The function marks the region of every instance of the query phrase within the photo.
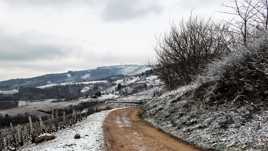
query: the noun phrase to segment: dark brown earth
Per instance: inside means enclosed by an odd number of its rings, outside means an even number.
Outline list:
[[[140,113],[141,115],[142,110],[138,108],[128,108],[124,109],[120,109],[112,111],[107,117],[104,123],[104,127],[105,147],[106,151],[202,151],[196,148],[191,145],[185,143],[153,127],[149,124],[140,118]]]

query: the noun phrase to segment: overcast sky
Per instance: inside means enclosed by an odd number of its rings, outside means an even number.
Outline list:
[[[191,12],[196,15],[206,18],[212,17],[218,20],[220,19],[223,0],[0,0],[0,80],[29,77],[49,73],[62,72],[70,70],[74,70],[87,69],[99,66],[121,64],[145,64],[153,62],[155,54],[153,49],[156,45],[157,39],[160,35],[168,31],[171,25],[177,23],[181,19],[190,16]]]

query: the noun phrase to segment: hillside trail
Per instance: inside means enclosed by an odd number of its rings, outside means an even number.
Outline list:
[[[106,118],[103,126],[104,130],[105,146],[106,151],[201,151],[201,150],[191,145],[185,143],[173,137],[172,137],[156,128],[155,128],[148,123],[141,119],[140,115],[142,110],[138,108],[126,108],[124,109],[120,109],[112,111]]]

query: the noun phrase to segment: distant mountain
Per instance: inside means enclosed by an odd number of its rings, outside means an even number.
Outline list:
[[[101,80],[105,80],[112,77],[119,76],[123,76],[134,75],[142,73],[151,69],[149,66],[145,65],[117,65],[115,66],[111,66],[99,67],[95,69],[86,70],[78,71],[69,71],[65,73],[54,74],[50,74],[31,78],[21,79],[14,79],[0,82],[0,91],[10,90],[17,89],[21,87],[38,87],[51,84],[69,83],[80,82],[92,81]]]

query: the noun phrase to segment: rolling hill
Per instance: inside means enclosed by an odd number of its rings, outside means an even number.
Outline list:
[[[69,71],[64,73],[52,74],[45,75],[31,78],[21,79],[14,79],[0,82],[0,91],[4,91],[17,89],[21,87],[40,87],[45,85],[56,84],[66,83],[85,82],[90,81],[105,80],[113,77],[120,76],[126,76],[139,74],[151,69],[149,66],[145,65],[116,65],[114,66],[110,66],[100,67],[93,69],[77,71]]]

